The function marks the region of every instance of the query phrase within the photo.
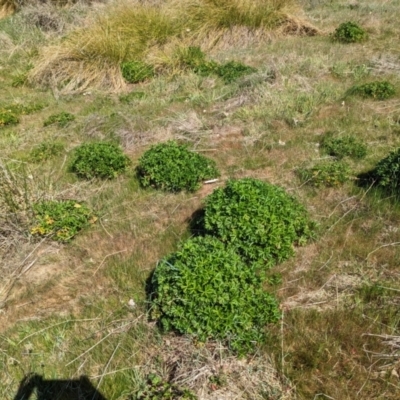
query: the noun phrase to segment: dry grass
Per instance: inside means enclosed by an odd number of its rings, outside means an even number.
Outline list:
[[[87,27],[71,33],[62,43],[43,48],[34,69],[30,73],[30,82],[62,87],[64,93],[95,87],[107,88],[119,91],[127,87],[120,72],[120,64],[125,61],[139,59],[149,59],[158,67],[170,64],[170,59],[178,44],[200,45],[207,50],[217,47],[224,47],[238,43],[237,39],[244,43],[265,40],[272,30],[279,28],[282,33],[315,34],[317,30],[299,18],[289,16],[289,10],[294,14],[299,9],[289,0],[228,1],[209,2],[205,0],[169,1],[161,5],[135,1],[114,2]]]
[[[4,18],[12,14],[16,11],[17,7],[16,2],[13,0],[0,0],[0,19],[3,18]]]

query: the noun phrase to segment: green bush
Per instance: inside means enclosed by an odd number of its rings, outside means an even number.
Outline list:
[[[400,194],[400,148],[393,151],[386,157],[380,161],[379,161],[374,170],[373,176],[376,181],[378,185],[396,194]]]
[[[44,122],[44,127],[51,125],[56,124],[60,127],[65,127],[71,122],[75,120],[75,116],[74,115],[67,112],[60,112],[62,113],[53,114],[47,118]]]
[[[325,186],[328,187],[335,187],[339,186],[348,181],[351,177],[349,166],[345,163],[341,161],[336,161],[328,160],[317,163],[312,167],[308,168],[300,168],[298,171],[300,177],[302,181],[310,185],[317,187]]]
[[[160,189],[174,192],[183,190],[194,191],[200,187],[201,181],[219,176],[219,174],[214,161],[191,151],[184,145],[180,145],[173,140],[153,146],[140,157],[137,169],[138,176],[141,183],[144,187],[152,186]]]
[[[333,137],[328,134],[323,139],[321,143],[321,147],[326,153],[339,159],[341,159],[347,156],[353,158],[360,159],[366,156],[367,149],[366,145],[353,136]]]
[[[173,331],[194,336],[201,341],[212,339],[227,341],[234,352],[244,353],[254,348],[254,343],[261,343],[265,337],[265,325],[278,320],[280,316],[278,304],[275,298],[263,290],[261,278],[248,265],[244,263],[233,247],[225,245],[214,237],[206,236],[191,239],[185,242],[178,251],[161,260],[157,266],[151,280],[151,317],[158,320],[164,331]]]
[[[346,22],[339,25],[339,26],[335,31],[333,35],[333,40],[343,43],[350,43],[361,42],[367,39],[367,34],[364,29],[360,27],[360,26],[353,22]]]
[[[146,381],[146,384],[141,387],[133,396],[130,400],[196,400],[197,398],[192,392],[187,389],[182,389],[174,384],[164,380],[159,376],[155,374],[149,374]]]
[[[69,170],[81,178],[90,179],[95,178],[110,179],[114,178],[125,171],[130,162],[129,158],[124,154],[120,147],[112,143],[100,142],[94,142],[92,143],[85,143],[75,149],[70,164]]]
[[[216,237],[225,243],[232,245],[247,262],[255,262],[262,268],[268,268],[290,257],[294,252],[293,247],[294,243],[303,244],[311,237],[314,224],[310,221],[305,209],[297,200],[286,193],[283,189],[269,183],[250,178],[245,178],[238,180],[230,180],[224,188],[219,188],[206,198],[204,213],[204,228],[207,233]]]
[[[389,82],[385,81],[375,81],[359,85],[354,86],[349,90],[349,94],[353,95],[357,95],[366,98],[372,98],[378,100],[384,100],[394,96],[396,93],[395,87]]]
[[[59,142],[43,142],[36,146],[30,151],[29,156],[30,161],[37,162],[45,161],[52,157],[56,156],[60,154],[64,151],[64,145]]]
[[[123,78],[129,83],[138,83],[151,78],[155,75],[154,69],[152,66],[141,61],[128,61],[130,62],[125,62],[121,64],[121,70]]]
[[[215,73],[224,80],[225,83],[230,83],[241,77],[258,71],[254,68],[235,61],[231,61],[224,64],[219,65],[216,69]]]
[[[97,219],[86,205],[72,200],[64,201],[45,201],[33,204],[34,222],[30,232],[35,236],[46,236],[50,237],[54,240],[62,242],[68,242],[82,229],[95,222]]]
[[[258,71],[254,68],[235,61],[231,61],[224,64],[219,64],[214,61],[207,61],[206,56],[198,46],[188,47],[188,48],[180,49],[178,53],[178,58],[181,64],[186,67],[193,70],[197,74],[204,76],[208,76],[214,74],[223,79],[225,83],[230,83],[242,76]]]
[[[19,123],[19,119],[17,115],[10,110],[0,109],[0,127],[10,125],[15,125]]]

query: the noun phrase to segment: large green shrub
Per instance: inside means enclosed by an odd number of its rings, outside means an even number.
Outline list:
[[[220,176],[214,161],[191,151],[184,145],[180,145],[173,140],[153,146],[140,157],[137,169],[138,175],[141,183],[144,187],[151,186],[161,189],[174,192],[183,190],[194,191],[198,189],[202,180],[211,179]]]
[[[73,200],[68,200],[64,201],[42,201],[33,205],[34,219],[31,229],[32,236],[46,236],[50,237],[54,240],[62,242],[68,242],[83,228],[95,222],[97,219],[86,205]]]
[[[120,147],[112,143],[100,142],[84,143],[74,150],[69,169],[80,177],[87,179],[97,178],[108,179],[114,178],[121,173],[125,171],[130,162],[129,158],[124,154]]]
[[[333,35],[333,40],[343,43],[352,43],[359,42],[363,41],[367,39],[367,34],[364,29],[359,26],[359,25],[355,23],[350,21],[351,22],[346,22],[339,25],[339,26],[335,31]]]
[[[293,243],[304,244],[312,235],[313,222],[311,223],[305,209],[296,199],[289,195],[280,187],[252,178],[245,178],[238,180],[230,180],[224,188],[217,189],[206,198],[204,225],[206,232],[218,238],[225,243],[232,245],[246,261],[256,262],[262,267],[271,267],[293,255]]]
[[[242,353],[252,349],[255,343],[260,343],[264,338],[266,324],[277,321],[280,316],[277,300],[262,289],[262,281],[248,265],[244,263],[233,247],[225,245],[216,238],[206,236],[191,239],[185,242],[178,251],[161,260],[158,264],[151,280],[151,317],[158,320],[164,331],[174,331],[195,336],[201,341],[215,339],[227,341],[233,350]]]
[[[379,161],[374,170],[374,178],[377,182],[378,185],[396,194],[400,194],[400,148],[393,151],[386,157],[380,161]]]

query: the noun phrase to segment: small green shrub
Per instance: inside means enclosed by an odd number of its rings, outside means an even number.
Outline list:
[[[300,168],[298,171],[300,177],[302,181],[310,185],[317,187],[325,186],[328,187],[336,187],[341,185],[348,181],[351,177],[349,166],[345,163],[341,161],[335,161],[330,160],[326,161],[323,161],[316,164],[310,168]]]
[[[132,400],[196,400],[197,398],[190,390],[186,389],[182,389],[174,384],[164,380],[159,376],[155,374],[149,374],[147,378],[146,384],[141,387],[138,392],[133,395]]]
[[[34,162],[38,162],[45,161],[51,158],[60,154],[64,151],[64,145],[59,142],[42,142],[31,150],[29,154],[29,160]]]
[[[232,350],[239,353],[246,353],[254,348],[254,343],[261,343],[265,337],[265,325],[278,320],[280,316],[278,304],[275,298],[263,290],[261,278],[248,265],[244,263],[233,247],[225,245],[213,236],[191,238],[183,244],[179,250],[163,259],[158,263],[151,281],[151,317],[158,320],[164,331],[172,330],[182,334],[189,334],[203,341],[210,339],[222,340],[228,342]]]
[[[352,158],[359,159],[366,157],[367,149],[366,145],[353,136],[333,137],[328,134],[323,139],[321,143],[321,147],[326,153],[339,159],[341,159],[347,156]]]
[[[335,31],[333,35],[333,40],[343,43],[350,43],[361,42],[367,39],[367,34],[364,29],[360,27],[360,26],[353,22],[346,22],[339,25],[339,26]]]
[[[373,172],[374,178],[379,186],[394,193],[399,194],[400,192],[400,148],[393,151],[385,158],[378,162]]]
[[[152,186],[160,189],[174,192],[183,190],[194,191],[200,187],[201,181],[219,176],[219,172],[216,167],[215,162],[199,154],[192,152],[185,145],[181,145],[173,141],[168,141],[154,146],[144,153],[140,159],[137,169],[138,176],[141,183],[144,187]]]
[[[396,93],[395,87],[389,82],[385,81],[375,81],[359,85],[354,86],[349,90],[349,94],[353,95],[357,95],[366,98],[372,98],[378,100],[384,100],[393,97]]]
[[[125,62],[121,64],[121,70],[123,78],[129,83],[138,83],[148,79],[152,78],[155,74],[153,66],[152,66],[141,61],[128,61],[130,62]]]
[[[70,164],[69,170],[81,178],[90,179],[94,178],[109,179],[115,178],[116,176],[125,171],[130,162],[129,158],[124,154],[120,147],[112,143],[100,142],[95,142],[91,143],[85,143],[75,149]]]
[[[34,222],[30,231],[33,236],[46,236],[50,237],[54,240],[62,242],[68,242],[81,230],[96,221],[97,219],[86,205],[72,200],[64,201],[45,201],[33,204]]]
[[[225,83],[230,83],[245,75],[249,75],[249,74],[257,72],[257,69],[254,68],[235,61],[230,61],[217,67],[215,73],[224,80]]]
[[[15,125],[19,123],[19,119],[17,115],[10,110],[0,109],[0,127],[10,125]]]
[[[67,112],[63,112],[55,114],[54,114],[48,117],[44,122],[44,127],[51,125],[56,124],[60,127],[65,127],[71,122],[75,120],[75,116],[74,115]]]
[[[262,268],[268,268],[292,256],[294,243],[303,244],[311,237],[314,225],[310,220],[305,209],[297,200],[286,193],[283,189],[269,183],[250,178],[246,178],[238,180],[230,180],[224,188],[218,188],[205,199],[204,226],[206,233],[216,237],[225,243],[233,246],[246,261],[255,262]]]
[[[206,55],[202,51],[200,47],[194,46],[193,47],[189,46],[188,48],[180,49],[178,55],[178,59],[182,65],[193,70],[197,74],[203,76],[216,75],[223,79],[225,83],[230,83],[242,76],[258,71],[254,68],[235,61],[231,61],[224,64],[219,64],[214,61],[210,61],[206,60]]]

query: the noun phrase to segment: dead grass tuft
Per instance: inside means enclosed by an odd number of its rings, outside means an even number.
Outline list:
[[[181,387],[186,387],[196,393],[199,399],[204,400],[263,399],[267,398],[272,400],[276,399],[287,400],[294,398],[294,389],[278,372],[274,367],[270,359],[266,356],[256,355],[249,359],[239,359],[230,355],[228,351],[218,343],[210,343],[204,346],[199,346],[182,337],[165,337],[163,344],[163,360],[165,378]]]
[[[16,11],[17,7],[16,2],[13,0],[0,0],[0,19],[4,18],[12,14]]]

